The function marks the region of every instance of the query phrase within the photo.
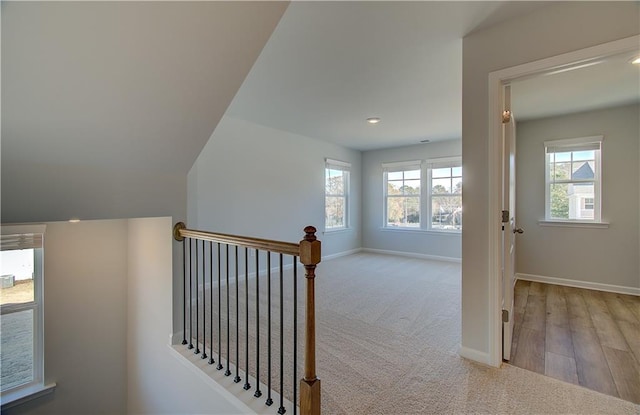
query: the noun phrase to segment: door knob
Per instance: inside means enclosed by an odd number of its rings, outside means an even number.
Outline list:
[[[514,235],[515,233],[522,234],[524,233],[524,230],[521,228],[514,228],[513,231]]]

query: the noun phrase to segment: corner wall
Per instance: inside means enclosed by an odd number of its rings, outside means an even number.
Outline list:
[[[382,163],[435,158],[461,155],[461,140],[440,142],[364,152],[362,158],[363,199],[367,203],[362,212],[363,222],[363,232],[362,247],[371,249],[402,252],[453,259],[461,259],[461,233],[430,232],[383,229],[384,205],[384,191]]]
[[[489,304],[489,279],[498,277],[489,275],[489,230],[488,225],[489,209],[488,179],[489,175],[488,132],[488,77],[490,72],[596,45],[638,34],[640,26],[640,9],[636,2],[563,2],[551,4],[522,17],[513,19],[483,31],[473,33],[463,39],[463,132],[462,143],[464,174],[464,189],[463,206],[465,218],[462,244],[462,346],[479,360],[489,361],[491,341],[489,337],[489,309],[495,305]]]
[[[637,256],[640,251],[639,241],[640,231],[638,220],[640,180],[638,150],[640,138],[640,108],[638,104],[517,123],[517,214],[518,226],[525,228],[525,234],[518,237],[516,272],[525,274],[566,279],[582,282],[602,284],[639,289],[640,285]],[[538,220],[544,220],[545,213],[544,141],[563,138],[587,137],[603,134],[602,165],[602,220],[609,223],[609,228],[604,229],[539,226]]]
[[[361,227],[359,213],[361,209],[361,153],[327,142],[263,126],[247,121],[225,116],[219,124],[189,173],[188,180],[188,227],[217,232],[251,236],[293,242],[299,242],[304,235],[303,230],[306,225],[314,225],[318,230],[318,237],[323,243],[323,257],[361,248]],[[324,177],[325,161],[326,157],[351,163],[350,226],[349,230],[324,233]]]

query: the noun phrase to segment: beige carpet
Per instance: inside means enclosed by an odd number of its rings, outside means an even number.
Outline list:
[[[318,374],[322,382],[322,405],[324,414],[435,414],[458,413],[515,414],[640,414],[640,407],[631,403],[508,365],[500,369],[490,368],[462,359],[457,353],[460,342],[460,313],[461,273],[459,264],[373,254],[363,253],[323,262],[319,265],[317,281],[317,360]],[[265,334],[261,331],[261,381],[265,379]],[[302,327],[304,281],[299,284],[300,302],[300,327]],[[290,346],[286,344],[285,368],[290,368]],[[290,396],[291,381],[285,378],[285,396]],[[291,322],[288,317],[285,321],[285,332],[290,335]],[[274,374],[278,372],[277,354],[274,355]],[[299,377],[302,372],[302,353],[299,354]],[[244,351],[241,347],[240,362],[244,368]],[[256,373],[252,356],[249,372]],[[300,330],[298,342],[301,346],[304,331]],[[274,295],[278,289],[275,279],[272,286]],[[261,289],[261,308],[264,309],[264,295]],[[290,288],[285,288],[285,298],[290,297]],[[232,338],[231,346],[233,362],[235,347]],[[274,354],[277,351],[277,337],[274,337]],[[291,304],[285,300],[285,309],[291,309]],[[235,305],[232,285],[231,306]],[[274,336],[280,335],[275,322]],[[244,297],[242,281],[239,297]],[[274,387],[280,382],[275,376]],[[223,340],[223,355],[227,351]],[[252,334],[250,344],[255,341]]]

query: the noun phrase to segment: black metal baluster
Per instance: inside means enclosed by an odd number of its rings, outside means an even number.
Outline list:
[[[193,337],[193,327],[192,310],[193,312],[192,303],[193,298],[192,291],[193,287],[192,276],[192,270],[193,266],[192,259],[192,243],[193,241],[190,237],[189,242],[189,338],[189,344],[188,349],[193,349],[193,343],[192,345]]]
[[[242,389],[247,390],[251,388],[249,381],[249,303],[248,290],[249,268],[249,264],[248,259],[249,253],[248,248],[245,247],[245,314],[245,383]],[[257,268],[256,270],[256,278],[257,276]]]
[[[217,271],[218,283],[218,364],[216,368],[218,370],[224,369],[221,363],[222,359],[221,328],[221,311],[222,313],[221,304],[221,244],[217,242],[217,251],[218,267]]]
[[[297,328],[297,316],[298,312],[297,305],[297,256],[294,256],[293,259],[293,383],[293,414],[296,415],[297,413]]]
[[[186,285],[187,264],[186,259],[187,248],[185,238],[182,242],[183,244],[183,337],[182,344],[185,345],[188,343],[186,339],[187,324],[186,299],[187,292]]]
[[[199,345],[199,288],[198,279],[199,269],[198,264],[199,266],[198,255],[198,241],[196,238],[195,243],[195,279],[196,301],[196,308],[195,312],[196,318],[196,341],[194,354],[200,354]]]
[[[238,256],[238,246],[235,246],[235,286],[236,308],[236,331],[235,335],[236,343],[236,375],[234,378],[234,382],[237,383],[241,381],[239,374],[239,368],[240,364],[239,359],[239,345],[240,341],[239,336],[239,274],[238,263],[239,265]]]
[[[203,306],[202,311],[203,323],[202,328],[203,326],[203,348],[202,352],[201,359],[207,359],[206,348],[206,280],[206,263],[205,246],[205,242],[203,239],[202,244],[202,281],[203,285],[202,296]]]
[[[271,252],[268,251],[267,254],[267,300],[268,303],[267,308],[267,315],[268,323],[267,328],[268,348],[267,363],[268,367],[267,380],[267,399],[265,403],[267,406],[271,406],[273,402],[271,395],[272,385],[271,381],[272,379],[272,354],[271,345],[272,341],[271,326]]]
[[[229,285],[229,246],[230,245],[226,244],[226,310],[227,322],[226,326],[227,330],[227,368],[225,372],[225,376],[231,376],[230,365],[230,308]]]
[[[213,271],[213,267],[214,263],[213,258],[213,242],[209,241],[210,261],[209,275],[210,289],[210,328],[210,357],[208,363],[211,364],[215,363],[214,357],[214,349],[213,334],[214,328],[213,324],[214,310],[214,292]]]
[[[284,384],[283,380],[284,374],[284,352],[283,348],[284,344],[284,303],[283,282],[284,278],[283,271],[283,254],[279,254],[279,261],[280,287],[279,285],[280,293],[280,406],[278,410],[278,414],[282,415],[287,411],[284,407]]]
[[[255,250],[256,262],[255,260],[256,277],[256,390],[253,397],[259,397],[263,394],[260,390],[260,333],[259,329],[260,325],[259,318],[259,251],[258,249]],[[247,332],[248,334],[248,327]]]

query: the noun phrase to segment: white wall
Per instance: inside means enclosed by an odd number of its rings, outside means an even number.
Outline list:
[[[169,341],[172,330],[171,318],[172,314],[172,243],[171,232],[173,224],[171,218],[152,218],[128,220],[128,260],[127,265],[128,279],[126,289],[128,293],[127,307],[128,311],[127,341],[128,397],[126,405],[127,413],[143,414],[236,414],[240,411],[188,369],[170,353]]]
[[[124,413],[126,408],[126,378],[127,252],[127,220],[110,220],[73,223],[63,222],[51,222],[46,224],[44,252],[45,362],[45,383],[57,382],[55,393],[2,412],[8,414],[105,414]]]
[[[640,136],[640,107],[635,105],[522,122],[517,125],[517,226],[525,228],[525,233],[518,237],[516,271],[520,273],[636,288],[640,287],[638,260],[640,228],[638,221],[640,178],[638,151]],[[602,155],[602,221],[611,223],[609,229],[595,229],[540,226],[537,221],[545,217],[545,163],[544,140],[604,135]]]
[[[383,229],[384,192],[382,163],[413,160],[423,160],[434,158],[461,155],[461,140],[452,140],[390,149],[377,150],[364,152],[362,156],[362,165],[363,199],[366,203],[362,212],[362,221],[363,233],[362,246],[366,248],[404,252],[459,259],[461,256],[461,233],[451,233],[416,231],[407,231]]]
[[[636,2],[564,2],[550,4],[529,14],[472,34],[463,39],[463,128],[462,147],[464,174],[464,228],[462,243],[462,345],[480,360],[489,356],[489,297],[488,248],[489,230],[488,225],[489,211],[488,177],[489,173],[488,136],[488,76],[490,72],[627,37],[638,34],[640,26],[639,7]]]
[[[313,225],[319,230],[318,237],[322,242],[323,255],[329,255],[360,248],[361,238],[359,213],[361,208],[361,153],[323,141],[262,126],[246,121],[225,116],[215,130],[190,172],[188,178],[188,227],[218,232],[260,237],[297,243],[304,235],[303,230],[306,225]],[[326,157],[351,163],[350,229],[346,231],[321,233],[324,226],[324,170]]]

